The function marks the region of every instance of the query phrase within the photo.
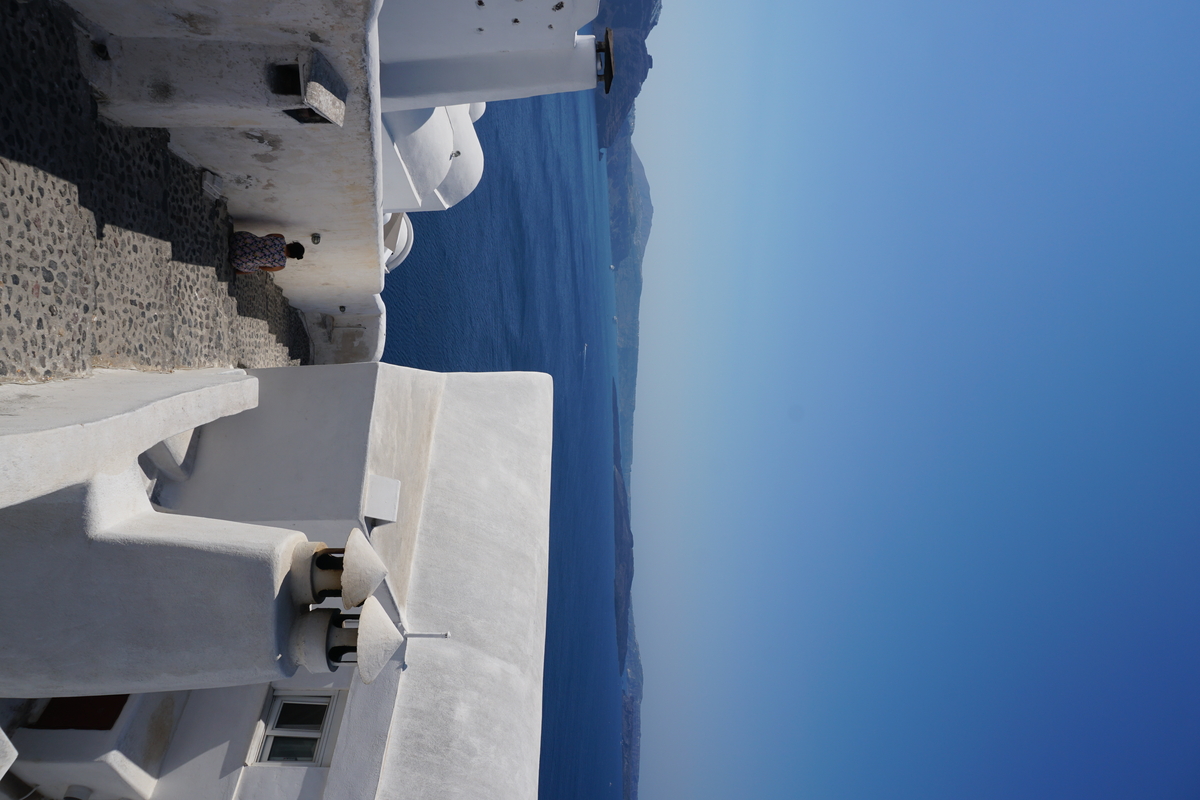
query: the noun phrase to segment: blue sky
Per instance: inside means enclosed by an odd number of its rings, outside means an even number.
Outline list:
[[[728,798],[1183,798],[1200,793],[1200,7],[1194,3],[933,2],[729,3],[669,0],[648,45],[656,63],[638,101],[635,140],[651,181],[656,217],[645,264],[632,490],[637,567],[634,602],[646,670],[641,795],[645,800]]]

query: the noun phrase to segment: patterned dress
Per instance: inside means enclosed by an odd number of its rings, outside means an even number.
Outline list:
[[[286,265],[285,239],[278,236],[266,236],[260,237],[245,231],[238,231],[233,234],[231,244],[230,263],[238,273],[251,273],[260,271],[264,267],[282,267]]]

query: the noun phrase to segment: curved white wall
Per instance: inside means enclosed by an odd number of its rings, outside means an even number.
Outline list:
[[[564,0],[555,11],[556,2],[545,0],[458,0],[431,2],[427,0],[385,0],[378,18],[381,62],[388,62],[442,59],[515,51],[558,49],[569,49],[574,46],[574,33],[597,16],[599,0]]]
[[[441,58],[416,61],[380,62],[380,107],[386,111],[520,98],[554,93],[592,89],[597,83],[595,37],[590,36],[573,36],[571,46],[553,49],[515,50],[451,58]]]
[[[470,115],[470,105],[457,105],[445,108],[453,129],[453,152],[457,154],[451,160],[450,168],[445,178],[437,188],[435,200],[440,203],[443,209],[451,207],[463,199],[475,189],[482,177],[484,165],[484,155]],[[436,207],[431,203],[430,208]]]
[[[390,151],[385,141],[384,186],[381,213],[393,213],[427,210],[445,210],[465,198],[479,183],[484,169],[484,155],[473,124],[472,111],[476,105],[461,104],[448,107],[386,112],[382,115],[385,129],[392,140]],[[482,103],[479,107],[478,115],[482,115]]]
[[[384,110],[411,109],[516,98],[593,88],[596,84],[595,39],[591,36],[578,36],[576,32],[598,14],[598,0],[452,0],[432,3],[419,0],[385,0],[378,18],[381,103]]]
[[[382,115],[384,127],[395,145],[395,149],[405,168],[418,205],[398,208],[385,205],[383,211],[388,212],[421,210],[449,172],[452,165],[451,154],[455,151],[454,130],[449,116],[444,108],[430,108],[417,110],[387,112]]]
[[[406,213],[402,212],[398,214],[392,214],[385,224],[384,229],[384,239],[386,252],[385,269],[389,272],[401,263],[411,251],[413,240],[413,230],[411,221]]]

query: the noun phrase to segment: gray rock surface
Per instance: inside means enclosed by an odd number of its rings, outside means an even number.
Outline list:
[[[90,87],[79,72],[70,9],[51,0],[0,0],[0,167],[0,382],[31,381],[85,375],[93,366],[161,370],[222,366],[265,367],[308,362],[310,346],[301,321],[269,274],[237,275],[228,264],[228,242],[232,229],[224,206],[202,193],[202,172],[170,153],[165,130],[114,127],[97,118]]]

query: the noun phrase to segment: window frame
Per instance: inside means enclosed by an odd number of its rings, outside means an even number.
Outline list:
[[[336,741],[340,718],[344,708],[345,692],[336,690],[300,690],[274,689],[268,694],[263,713],[259,721],[247,765],[273,767],[328,767]],[[286,702],[326,706],[326,711],[319,731],[308,731],[289,729],[280,729],[275,726],[280,712]],[[317,739],[317,744],[312,761],[290,760],[267,760],[271,746],[276,736],[280,737]]]

